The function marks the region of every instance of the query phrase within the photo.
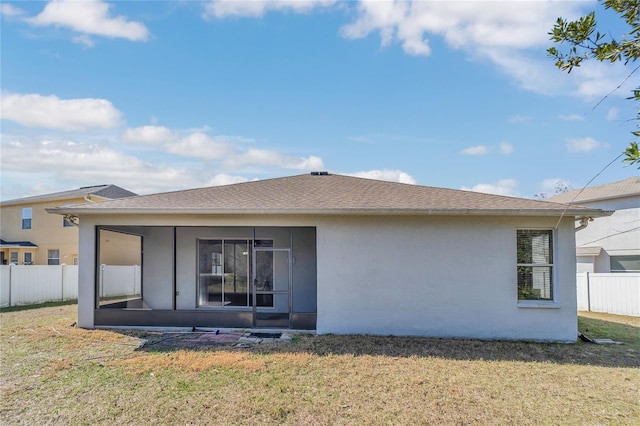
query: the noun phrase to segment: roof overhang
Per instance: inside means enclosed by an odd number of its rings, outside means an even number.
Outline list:
[[[34,199],[29,198],[23,199],[9,200],[0,202],[0,207],[6,207],[24,205],[30,205],[42,203],[61,202],[83,198],[83,196],[71,196],[69,197],[50,198]],[[104,200],[108,200],[106,197]]]
[[[36,249],[39,247],[38,246],[32,243],[26,244],[11,242],[6,242],[4,243],[0,243],[0,249]]]
[[[600,255],[602,251],[602,247],[600,246],[588,246],[584,247],[577,247],[576,250],[576,256],[581,257],[599,256]]]
[[[103,209],[76,207],[60,207],[45,209],[49,213],[78,216],[87,215],[227,215],[308,215],[355,216],[536,216],[555,217],[562,216],[573,217],[577,220],[585,218],[592,218],[610,216],[614,211],[605,211],[598,209],[589,209],[585,208],[561,210],[529,209],[384,209],[295,209],[291,208],[273,209],[194,209],[182,208],[178,209],[152,208],[137,209],[131,208],[119,208]]]

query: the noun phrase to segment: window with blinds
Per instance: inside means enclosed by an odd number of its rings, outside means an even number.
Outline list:
[[[518,300],[538,300],[553,301],[553,230],[517,230],[517,276]]]

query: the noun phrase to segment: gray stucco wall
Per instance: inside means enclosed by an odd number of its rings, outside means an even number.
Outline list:
[[[518,303],[516,281],[516,229],[553,228],[557,219],[480,217],[456,218],[437,217],[415,218],[371,217],[325,219],[318,227],[318,333],[354,333],[509,339],[574,341],[577,336],[574,234],[572,218],[563,221],[555,236],[555,303],[530,302]]]

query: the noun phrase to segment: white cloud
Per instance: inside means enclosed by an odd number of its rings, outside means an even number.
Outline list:
[[[214,18],[221,19],[232,17],[262,17],[269,11],[289,12],[298,13],[307,13],[316,8],[329,7],[336,3],[336,0],[257,0],[249,1],[227,0],[216,0],[208,2],[204,5],[205,9],[203,16],[206,19]]]
[[[303,170],[320,170],[324,168],[322,160],[317,156],[297,157],[284,155],[274,151],[251,149],[239,150],[230,142],[235,138],[225,136],[213,137],[197,133],[190,134],[173,143],[164,141],[176,137],[178,133],[162,126],[146,126],[136,129],[128,129],[127,138],[131,141],[165,152],[180,144],[193,151],[190,158],[180,161],[167,160],[166,154],[159,163],[145,151],[145,158],[119,150],[124,146],[105,142],[91,143],[59,138],[31,139],[4,134],[0,139],[2,146],[2,199],[8,199],[22,196],[43,182],[48,182],[50,192],[86,185],[112,183],[142,194],[189,188],[244,182],[251,180],[242,173],[256,166],[268,170],[288,169]],[[208,155],[206,149],[221,146],[225,156]]]
[[[478,145],[476,146],[472,146],[464,149],[460,151],[461,154],[466,155],[484,155],[488,153],[489,151],[488,147],[484,145]]]
[[[496,146],[492,146],[480,145],[468,147],[460,151],[460,154],[464,155],[479,156],[488,154],[489,152],[493,152],[497,150],[500,154],[507,155],[512,153],[514,149],[512,145],[506,142],[502,142]]]
[[[624,66],[620,64],[585,63],[568,75],[556,69],[548,59],[534,59],[550,44],[548,33],[559,16],[573,20],[586,12],[584,2],[530,1],[495,2],[491,1],[385,1],[363,0],[357,3],[355,21],[341,27],[340,33],[344,38],[355,39],[363,38],[373,33],[379,33],[382,48],[398,42],[406,54],[426,56],[433,54],[428,37],[442,37],[451,48],[465,51],[474,59],[487,59],[524,88],[531,91],[548,95],[571,94],[590,100],[608,93],[624,80]],[[618,90],[622,95],[628,90]]]
[[[146,144],[159,144],[175,142],[179,139],[177,135],[172,132],[169,128],[161,126],[150,125],[136,128],[130,128],[126,130],[122,137],[123,141]]]
[[[298,170],[316,170],[324,168],[323,162],[321,158],[315,156],[303,157],[294,157],[284,155],[275,151],[269,150],[251,148],[244,152],[230,156],[222,162],[222,167],[229,169],[241,169],[250,166],[262,166],[275,167]]]
[[[463,187],[460,189],[464,190],[498,195],[511,196],[520,196],[517,190],[518,182],[514,179],[509,178],[499,180],[495,183],[491,184],[485,183],[478,184],[470,188],[468,187]]]
[[[496,65],[501,72],[511,78],[521,87],[532,92],[548,95],[569,94],[571,89],[567,88],[576,82],[571,77],[564,74],[559,71],[547,60],[534,59],[526,50],[520,50],[505,48],[493,48],[489,49],[478,49],[477,55],[488,59]]]
[[[501,154],[506,155],[511,154],[513,151],[514,150],[513,145],[510,144],[506,142],[501,142],[499,145],[499,150]]]
[[[23,15],[24,15],[24,11],[21,9],[12,5],[7,3],[4,3],[0,5],[0,13],[2,16],[11,17],[17,17]]]
[[[239,136],[219,135],[211,136],[201,131],[192,131],[195,129],[187,129],[187,134],[181,137],[178,132],[163,126],[148,125],[136,128],[127,129],[122,136],[123,141],[133,143],[152,145],[165,152],[183,157],[217,161],[220,167],[229,170],[248,168],[256,166],[281,168],[297,170],[315,170],[324,168],[322,159],[316,156],[302,157],[289,156],[273,150],[256,148],[247,145],[255,143],[253,139]]]
[[[205,180],[193,170],[186,168],[178,168],[163,164],[153,164],[115,150],[111,147],[99,144],[88,144],[66,140],[49,140],[36,141],[3,141],[2,152],[3,181],[15,181],[35,186],[38,182],[53,181],[60,185],[59,190],[94,184],[113,183],[139,193],[157,192],[204,185]]]
[[[540,59],[540,54],[550,43],[548,33],[559,15],[570,20],[585,14],[585,2],[531,1],[496,2],[492,1],[444,1],[394,0],[390,1],[360,0],[353,9],[355,17],[352,22],[342,26],[339,31],[341,36],[348,39],[359,39],[378,33],[382,49],[397,42],[406,54],[416,56],[428,56],[433,53],[429,38],[440,37],[453,49],[463,50],[473,59],[489,60],[501,71],[527,90],[548,95],[574,95],[591,101],[594,97],[603,96],[617,86],[624,78],[624,65],[618,64],[586,63],[572,72],[570,76],[558,70],[548,58]],[[272,0],[245,1],[215,0],[205,4],[204,18],[249,17],[261,17],[269,11],[304,13],[336,3],[332,0]],[[628,93],[625,89],[616,93]]]
[[[249,181],[249,179],[245,177],[241,176],[235,176],[222,173],[216,175],[211,179],[207,182],[206,186],[217,186],[241,183]]]
[[[91,98],[71,99],[60,99],[54,95],[44,96],[37,94],[15,94],[3,93],[0,102],[0,118],[16,122],[24,126],[73,131],[88,130],[94,128],[112,128],[120,125],[121,113],[108,100]]]
[[[292,158],[286,163],[285,163],[284,167],[292,169],[303,170],[309,170],[316,171],[324,168],[323,160],[319,157],[315,156],[310,156],[308,157]]]
[[[394,182],[404,183],[409,184],[417,184],[416,180],[410,175],[400,170],[383,169],[381,170],[375,170],[363,171],[352,173],[345,173],[346,175],[351,176],[372,179]]]
[[[514,124],[524,124],[533,121],[533,117],[529,116],[517,115],[510,118],[510,122]]]
[[[233,146],[228,142],[228,138],[224,136],[216,137],[212,137],[203,133],[197,132],[182,138],[176,142],[171,142],[163,146],[167,152],[185,157],[195,157],[203,159],[221,159],[233,154],[235,150]]]
[[[347,38],[362,38],[379,31],[383,47],[394,41],[400,42],[407,53],[427,55],[431,53],[424,35],[431,34],[443,37],[452,48],[476,47],[491,48],[513,48],[517,49],[548,45],[548,30],[558,16],[575,16],[578,6],[556,2],[462,2],[384,1],[359,1],[357,8],[357,16],[354,22],[342,27],[341,34]],[[420,46],[417,53],[414,46]]]
[[[624,81],[628,74],[628,71],[622,63],[618,62],[611,64],[590,61],[586,61],[579,67],[574,69],[571,74],[572,78],[577,82],[577,95],[591,102],[599,100],[608,94],[617,97],[627,97],[633,85],[633,81],[631,78],[618,89],[614,90]]]
[[[582,121],[584,120],[584,116],[576,114],[570,114],[568,115],[558,115],[558,117],[560,120],[567,121]]]
[[[619,115],[619,111],[618,108],[612,107],[607,111],[606,118],[607,121],[614,121],[618,120]]]
[[[143,23],[128,20],[123,16],[111,16],[110,11],[111,5],[100,0],[87,0],[83,1],[67,0],[53,0],[47,4],[40,14],[25,21],[35,26],[47,26],[51,25],[69,28],[79,33],[102,36],[112,38],[123,38],[133,41],[145,41],[149,39],[149,31]]]
[[[78,44],[82,45],[86,48],[91,48],[95,46],[95,42],[87,35],[86,34],[82,34],[72,38],[72,42]]]
[[[428,43],[428,39],[419,39],[414,38],[404,41],[402,45],[403,49],[407,54],[415,56],[427,56],[431,54],[431,49]]]
[[[586,153],[594,150],[600,148],[606,147],[608,145],[590,137],[585,138],[571,138],[567,139],[566,147],[568,152],[577,153]]]
[[[489,59],[505,74],[513,79],[523,88],[530,91],[547,95],[571,95],[592,103],[610,93],[616,97],[622,97],[627,95],[633,84],[629,81],[617,90],[613,91],[627,76],[624,65],[618,62],[614,64],[606,64],[598,62],[585,62],[580,67],[574,68],[570,75],[554,67],[550,60],[533,59],[527,50],[502,49],[494,48],[486,50],[480,49],[478,54]]]

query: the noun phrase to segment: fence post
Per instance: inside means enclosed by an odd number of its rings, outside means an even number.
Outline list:
[[[588,311],[591,311],[590,300],[591,296],[590,293],[590,273],[588,272],[586,272],[586,281],[587,297],[587,301]]]
[[[65,270],[66,264],[62,264],[61,267],[61,301],[64,301],[64,293],[65,275]]]
[[[9,264],[9,281],[8,285],[9,291],[9,307],[13,306],[12,301],[12,293],[13,269],[13,265],[11,264]]]

